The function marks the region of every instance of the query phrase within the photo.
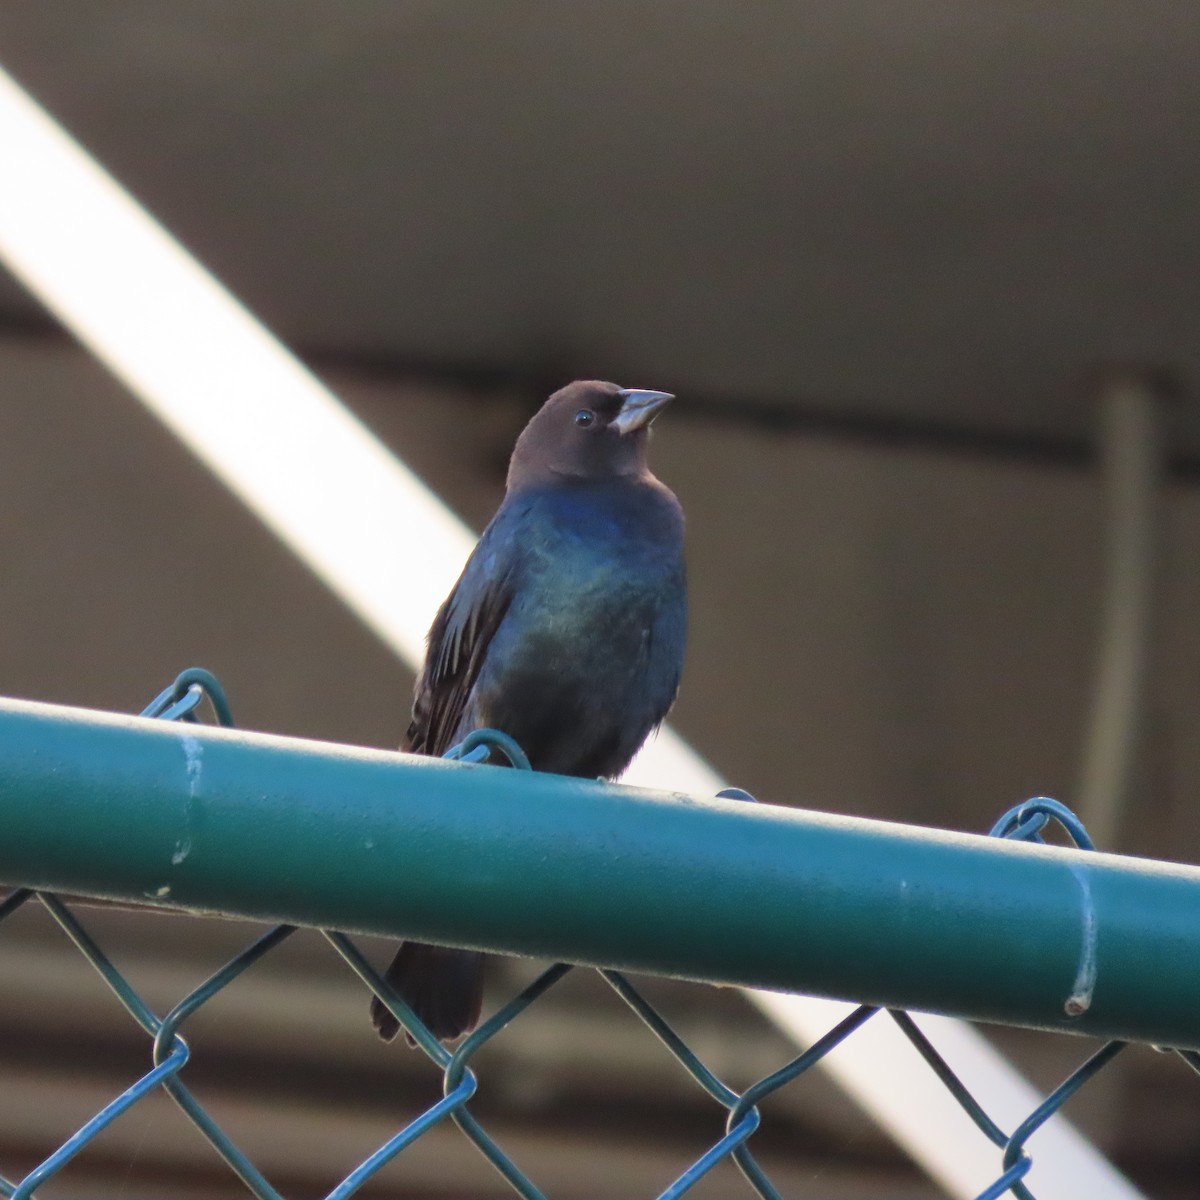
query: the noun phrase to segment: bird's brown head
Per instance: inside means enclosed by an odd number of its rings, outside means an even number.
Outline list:
[[[641,475],[647,471],[646,446],[650,424],[658,413],[674,398],[670,393],[624,388],[602,381],[576,381],[554,393],[531,419],[517,440],[509,465],[508,488],[552,482],[558,479],[588,479]]]

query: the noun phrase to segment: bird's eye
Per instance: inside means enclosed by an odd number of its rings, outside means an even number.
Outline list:
[[[581,409],[575,415],[574,420],[576,425],[584,428],[589,427],[594,424],[596,418],[594,412],[588,409]]]

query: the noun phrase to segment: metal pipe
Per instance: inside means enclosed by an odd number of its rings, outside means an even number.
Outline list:
[[[1106,543],[1106,582],[1091,713],[1085,740],[1077,808],[1097,845],[1115,848],[1136,764],[1143,717],[1145,686],[1152,628],[1159,486],[1163,468],[1158,409],[1162,402],[1160,388],[1142,374],[1127,372],[1111,375],[1101,386],[1099,397],[1101,424],[1101,462],[1107,514]]]
[[[718,799],[705,799],[493,767],[450,763],[378,751],[6,700],[0,706],[0,877],[14,884],[353,931],[417,937],[457,945],[944,1013],[975,1019],[1200,1048],[1200,869]]]

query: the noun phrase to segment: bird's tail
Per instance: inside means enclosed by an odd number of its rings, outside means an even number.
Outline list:
[[[438,1040],[452,1039],[472,1030],[479,1021],[482,1003],[483,977],[483,953],[458,950],[411,942],[404,942],[383,977]],[[391,1042],[400,1028],[399,1022],[378,998],[373,998],[371,1006],[372,1023],[383,1040]],[[415,1043],[406,1035],[410,1045]]]

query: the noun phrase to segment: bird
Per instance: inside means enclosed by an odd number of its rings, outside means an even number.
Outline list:
[[[651,423],[675,397],[670,393],[580,379],[550,395],[518,436],[510,459],[504,497],[429,629],[424,664],[415,685],[411,720],[401,750],[439,757],[475,729],[492,728],[508,734],[523,748],[533,769],[577,777],[612,779],[622,774],[649,735],[661,724],[676,699],[683,666],[687,618],[683,511],[674,493],[648,470],[647,445]],[[384,976],[437,1039],[452,1040],[474,1029],[481,1013],[484,955],[478,952],[405,941]],[[391,1042],[401,1025],[377,996],[370,1009],[379,1037]]]

